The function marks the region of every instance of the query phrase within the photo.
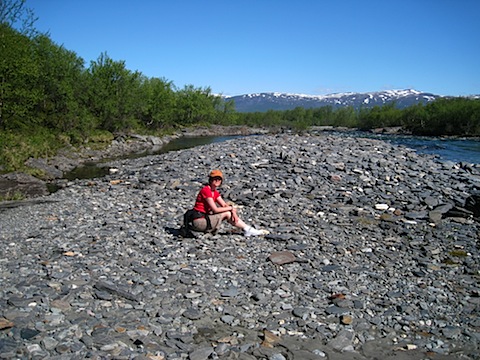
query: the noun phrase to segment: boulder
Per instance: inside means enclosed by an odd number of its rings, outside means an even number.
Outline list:
[[[48,164],[47,160],[46,160],[42,158],[29,158],[25,163],[25,165],[31,168],[37,169],[43,172],[44,173],[43,178],[50,179],[55,179],[62,178],[63,176],[63,172],[56,167]]]
[[[47,195],[49,194],[49,192],[45,181],[41,180],[30,175],[23,173],[16,172],[5,174],[0,176],[0,197],[7,198],[11,198],[17,194],[21,194],[26,197],[31,197]]]

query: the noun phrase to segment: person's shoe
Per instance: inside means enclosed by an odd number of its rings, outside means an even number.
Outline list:
[[[244,236],[248,237],[253,236],[259,236],[268,234],[269,233],[265,230],[259,230],[252,227],[248,227],[244,232]]]

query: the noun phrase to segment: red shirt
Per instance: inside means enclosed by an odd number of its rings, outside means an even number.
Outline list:
[[[213,191],[212,190],[209,185],[205,185],[200,191],[197,196],[194,208],[194,210],[209,214],[212,213],[212,210],[208,204],[206,200],[208,198],[213,198],[213,199],[215,203],[219,196],[220,198],[220,194],[217,190]]]

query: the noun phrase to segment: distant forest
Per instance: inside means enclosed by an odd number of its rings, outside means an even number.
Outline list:
[[[444,98],[425,105],[417,105],[404,109],[398,109],[393,103],[387,106],[356,110],[349,107],[337,109],[326,107],[311,109],[297,108],[293,110],[256,113],[236,113],[234,103],[212,93],[211,89],[188,85],[178,89],[172,81],[163,78],[147,77],[140,72],[127,69],[124,61],[113,60],[105,53],[101,53],[97,59],[88,64],[74,52],[54,43],[48,34],[39,33],[35,28],[35,16],[25,5],[25,0],[1,0],[0,6],[0,171],[10,171],[20,169],[27,157],[47,157],[53,155],[62,147],[91,143],[104,143],[110,141],[116,133],[166,134],[184,127],[213,124],[270,127],[285,127],[302,130],[312,126],[339,126],[368,130],[374,128],[400,126],[415,135],[443,135],[480,136],[480,100],[465,98]]]

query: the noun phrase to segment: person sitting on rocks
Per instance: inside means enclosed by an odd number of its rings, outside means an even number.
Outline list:
[[[219,170],[214,170],[210,172],[208,185],[205,185],[199,192],[196,198],[195,205],[193,209],[193,219],[191,229],[194,231],[209,233],[215,233],[219,230],[221,223],[225,220],[233,226],[243,230],[244,236],[257,236],[269,233],[264,230],[259,230],[247,225],[244,221],[240,219],[234,206],[228,205],[223,199],[217,189],[222,183],[224,178],[223,173]]]

